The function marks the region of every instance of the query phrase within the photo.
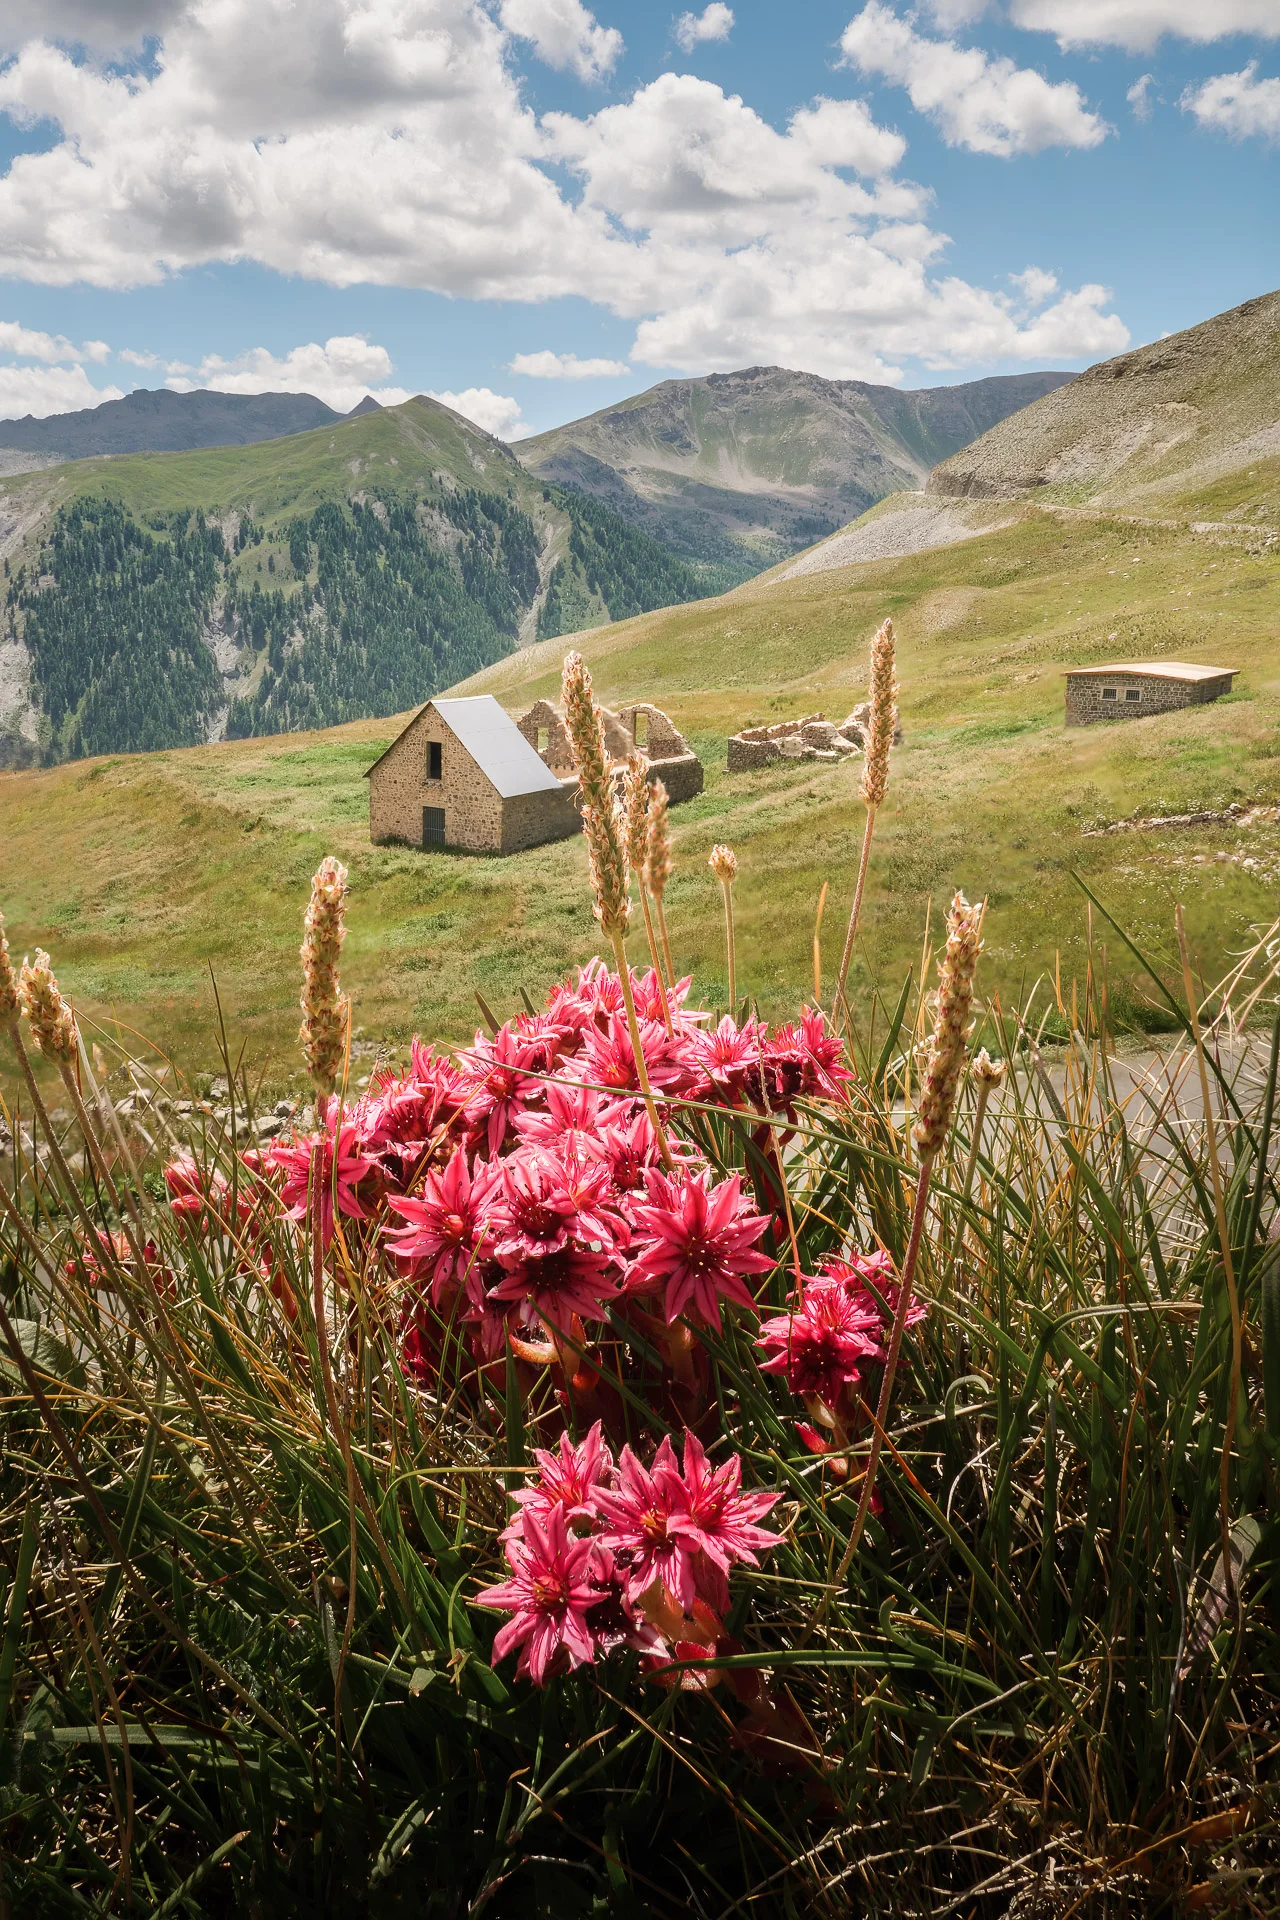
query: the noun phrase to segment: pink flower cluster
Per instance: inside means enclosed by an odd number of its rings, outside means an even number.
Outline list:
[[[436,1359],[413,1300],[471,1326],[482,1362],[502,1353],[509,1338],[521,1358],[543,1360],[583,1349],[584,1329],[625,1308],[657,1321],[719,1327],[723,1301],[753,1308],[752,1281],[774,1263],[760,1247],[771,1221],[755,1209],[736,1175],[720,1182],[688,1147],[677,1146],[668,1165],[641,1099],[619,977],[595,961],[551,993],[543,1010],[515,1018],[453,1059],[415,1042],[407,1073],[382,1073],[357,1104],[322,1103],[315,1132],[279,1142],[263,1156],[287,1212],[303,1223],[318,1171],[322,1236],[351,1238],[369,1221],[407,1288],[405,1356],[418,1371],[431,1371]],[[664,995],[653,972],[632,975],[648,1079],[659,1097],[789,1114],[800,1097],[835,1097],[847,1077],[840,1046],[816,1011],[771,1036],[763,1023],[723,1021],[711,1034],[686,1006],[688,979]]]
[[[685,1432],[682,1462],[665,1437],[647,1469],[626,1445],[615,1463],[598,1422],[579,1446],[563,1434],[557,1452],[537,1450],[538,1477],[515,1496],[517,1512],[503,1537],[511,1578],[478,1594],[475,1604],[511,1615],[494,1638],[494,1663],[518,1650],[517,1672],[542,1685],[552,1675],[594,1661],[621,1645],[645,1654],[650,1671],[679,1658],[703,1659],[723,1638],[721,1616],[729,1604],[727,1575],[734,1564],[758,1565],[758,1554],[776,1544],[777,1536],[757,1524],[780,1497],[775,1493],[742,1491],[739,1457],[713,1467],[696,1435]]]
[[[779,1374],[807,1405],[817,1425],[800,1424],[796,1431],[813,1452],[824,1453],[847,1444],[849,1427],[857,1412],[858,1392],[865,1367],[885,1360],[883,1338],[900,1299],[889,1255],[879,1252],[823,1261],[819,1277],[804,1280],[787,1312],[763,1321],[756,1344],[762,1354],[761,1371]],[[905,1326],[917,1325],[926,1312],[923,1303],[913,1299],[906,1310]]]

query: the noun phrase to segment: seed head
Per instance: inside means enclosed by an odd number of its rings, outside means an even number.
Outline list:
[[[24,958],[18,984],[18,997],[29,1024],[33,1040],[45,1057],[59,1067],[72,1065],[77,1057],[78,1031],[72,1010],[61,994],[47,952],[37,949],[34,959]]]
[[[890,752],[898,722],[897,697],[898,685],[895,673],[895,638],[891,620],[886,618],[872,642],[869,682],[870,715],[865,736],[865,755],[861,791],[863,800],[868,807],[878,807],[883,801],[887,785]]]
[[[571,651],[565,658],[562,682],[562,700],[580,788],[582,811],[594,897],[594,914],[607,937],[625,936],[630,920],[625,819],[621,816],[605,743],[601,715],[593,697],[590,674],[580,654]]]
[[[347,869],[332,856],[325,857],[313,879],[311,896],[305,919],[301,954],[303,977],[301,1004],[304,1015],[299,1035],[309,1071],[319,1093],[331,1092],[342,1068],[349,1003],[339,988],[338,963],[345,936],[345,905],[347,893]]]
[[[672,847],[669,817],[669,795],[664,783],[658,779],[650,787],[647,855],[645,876],[649,892],[655,899],[661,900],[672,869]]]
[[[712,847],[708,863],[711,869],[723,886],[731,886],[737,877],[738,867],[736,855],[727,845],[717,843]]]
[[[929,1057],[922,1082],[913,1137],[921,1162],[931,1162],[943,1145],[949,1125],[969,1034],[975,968],[982,946],[980,931],[984,902],[971,906],[958,891],[950,908],[946,949],[939,963],[939,985],[935,1025]]]
[[[18,983],[14,973],[7,940],[5,936],[3,915],[0,913],[0,1023],[9,1024],[16,1016],[19,1008]]]
[[[624,806],[627,854],[630,867],[642,883],[648,854],[649,826],[649,806],[648,761],[642,753],[634,752],[627,759],[624,784]]]
[[[1001,1085],[1007,1073],[1008,1061],[1003,1059],[993,1059],[984,1046],[975,1057],[973,1063],[973,1076],[978,1085],[992,1091]]]

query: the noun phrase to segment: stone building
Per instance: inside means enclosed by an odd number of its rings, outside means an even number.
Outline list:
[[[1174,661],[1153,661],[1121,663],[1070,670],[1066,672],[1065,723],[1068,727],[1135,718],[1213,701],[1230,691],[1236,670]]]
[[[704,789],[703,765],[666,714],[650,703],[634,702],[617,712],[601,707],[606,747],[614,764],[619,766],[635,749],[646,754],[651,779],[662,779],[673,804],[693,798]],[[544,698],[535,703],[518,722],[519,731],[551,771],[563,779],[573,779],[573,758],[561,708]]]
[[[530,746],[526,737],[491,695],[429,700],[369,771],[370,837],[376,845],[391,842],[424,847],[450,847],[472,852],[508,854],[578,832],[581,824],[574,802],[577,782],[560,778]]]

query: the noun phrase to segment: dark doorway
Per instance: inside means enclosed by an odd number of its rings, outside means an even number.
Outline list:
[[[445,841],[445,811],[440,808],[427,807],[423,809],[423,846],[443,845]]]

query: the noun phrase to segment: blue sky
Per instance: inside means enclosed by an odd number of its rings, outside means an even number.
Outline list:
[[[431,390],[508,437],[556,424],[671,376],[767,362],[915,387],[1043,366],[1076,367],[1197,321],[1279,284],[1280,0],[816,0],[745,0],[677,10],[625,0],[174,0],[7,0],[0,36],[0,418],[59,411],[139,386],[306,389],[344,407],[369,388],[389,400]]]

